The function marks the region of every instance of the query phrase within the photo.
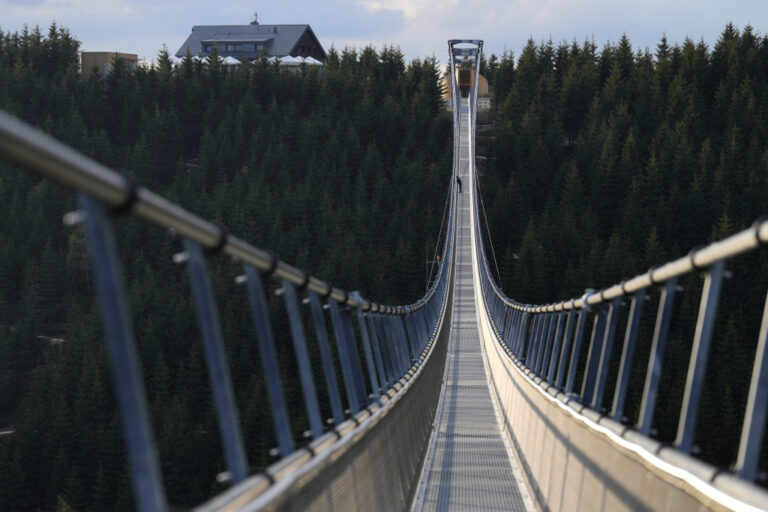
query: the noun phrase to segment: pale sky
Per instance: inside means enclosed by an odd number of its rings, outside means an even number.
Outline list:
[[[486,55],[512,50],[517,56],[529,37],[538,42],[552,38],[554,42],[591,39],[601,46],[607,41],[616,41],[626,32],[635,48],[654,48],[664,33],[671,42],[682,42],[686,36],[713,45],[729,20],[741,29],[749,23],[761,34],[768,32],[768,0],[537,0],[312,0],[266,1],[134,0],[0,0],[0,31],[19,31],[24,24],[40,26],[44,32],[53,19],[67,28],[82,42],[82,49],[89,51],[119,51],[138,54],[140,58],[153,59],[164,43],[173,54],[180,47],[194,25],[217,24],[248,24],[257,10],[260,23],[269,24],[310,24],[326,50],[333,45],[338,49],[348,46],[362,47],[370,43],[379,46],[391,43],[399,46],[408,58],[435,56],[445,63],[448,38],[484,39]]]

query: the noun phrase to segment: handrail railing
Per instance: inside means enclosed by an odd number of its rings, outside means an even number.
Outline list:
[[[661,289],[638,422],[634,427],[645,436],[650,434],[662,370],[662,362],[672,317],[672,309],[680,277],[695,272],[704,273],[704,283],[674,447],[686,454],[691,453],[722,280],[726,274],[725,261],[768,245],[768,220],[762,218],[747,229],[641,274],[601,290],[588,290],[580,297],[543,305],[524,304],[508,298],[495,281],[486,255],[478,201],[474,201],[476,248],[485,307],[497,338],[515,361],[541,380],[541,384],[562,392],[599,413],[602,411],[612,349],[623,298],[631,298],[613,399],[607,416],[620,423],[624,422],[624,410],[637,335],[644,302],[650,289],[657,287]],[[759,334],[734,475],[746,482],[755,482],[768,409],[768,296]],[[585,330],[590,312],[594,318],[580,390],[574,390]]]
[[[278,363],[276,348],[267,307],[264,279],[278,280],[278,293],[283,296],[312,440],[317,440],[327,430],[321,415],[304,332],[299,292],[307,295],[301,302],[308,305],[314,326],[332,411],[329,428],[340,436],[365,418],[371,410],[399,393],[404,383],[424,361],[426,352],[436,335],[448,295],[453,252],[455,213],[453,182],[443,253],[435,279],[423,297],[411,305],[393,306],[376,303],[333,286],[230,234],[226,230],[179,207],[124,176],[79,153],[0,110],[0,157],[79,191],[81,210],[65,216],[65,221],[85,223],[110,356],[138,508],[144,512],[167,509],[130,318],[126,304],[111,217],[129,213],[175,233],[183,242],[184,251],[173,256],[175,262],[188,264],[216,410],[229,481],[234,485],[244,480],[249,473],[215,301],[206,266],[206,258],[222,252],[243,266],[243,274],[235,280],[247,288],[278,445],[277,452],[284,459],[296,451]],[[338,388],[327,328],[327,317],[330,313],[347,404]],[[361,366],[360,345],[364,351],[365,369]],[[351,322],[356,316],[358,337]],[[277,480],[271,473],[268,481]]]

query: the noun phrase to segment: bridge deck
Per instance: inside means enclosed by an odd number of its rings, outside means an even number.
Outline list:
[[[413,510],[526,510],[526,501],[514,475],[513,462],[503,439],[488,386],[479,337],[472,277],[470,218],[470,185],[467,130],[462,130],[460,167],[464,190],[459,196],[456,255],[456,270],[453,311],[444,385],[430,447]],[[462,100],[462,129],[467,125],[467,102]]]

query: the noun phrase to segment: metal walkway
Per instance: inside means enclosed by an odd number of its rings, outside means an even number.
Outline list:
[[[526,510],[526,494],[516,480],[510,453],[503,438],[490,393],[479,339],[472,271],[470,178],[468,170],[468,134],[462,129],[460,167],[464,190],[458,197],[458,212],[454,296],[451,332],[442,394],[428,453],[413,510]],[[467,101],[462,99],[461,119],[463,127],[467,125]]]

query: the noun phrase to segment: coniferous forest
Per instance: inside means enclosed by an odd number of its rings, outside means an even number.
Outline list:
[[[749,27],[740,30],[728,23],[713,47],[689,40],[673,45],[663,37],[654,49],[633,49],[628,36],[600,48],[592,42],[561,44],[528,42],[517,60],[510,53],[482,64],[494,88],[493,130],[479,134],[481,183],[501,285],[507,295],[523,303],[542,304],[581,296],[587,287],[600,290],[744,229],[768,210],[768,39]],[[723,285],[698,422],[694,454],[726,469],[735,462],[768,281],[768,258],[764,250],[730,260],[726,268],[733,274]],[[654,435],[665,442],[675,439],[704,276],[694,274],[682,279],[666,350],[654,423]],[[627,424],[637,423],[659,295],[657,290],[644,305],[625,411]],[[627,301],[619,320],[603,407],[610,411],[629,306]],[[764,443],[761,469],[768,470],[768,451]],[[587,349],[586,342],[580,361],[583,370]]]
[[[246,240],[328,281],[383,303],[408,303],[420,298],[425,288],[425,262],[435,249],[450,174],[452,134],[451,116],[441,110],[438,63],[431,59],[407,63],[397,48],[331,51],[322,71],[284,72],[265,60],[231,69],[186,58],[175,69],[166,50],[159,52],[156,67],[129,70],[119,61],[107,78],[77,69],[79,42],[65,29],[52,25],[46,34],[29,29],[0,36],[0,107]],[[507,295],[522,302],[541,303],[582,295],[586,286],[600,289],[746,227],[768,210],[768,38],[728,25],[715,44],[661,42],[652,50],[633,48],[628,37],[601,47],[591,42],[555,45],[530,41],[518,58],[509,53],[482,62],[493,96],[493,110],[479,119],[493,127],[478,133],[482,191],[501,283]],[[15,434],[0,439],[0,510],[131,510],[132,492],[82,228],[64,228],[61,215],[77,207],[73,193],[0,162],[0,426],[13,426]],[[221,488],[215,477],[224,464],[186,269],[170,260],[181,244],[175,237],[132,218],[115,220],[125,280],[169,502],[183,507],[198,504]],[[764,253],[738,258],[728,265],[733,275],[724,285],[699,423],[698,446],[699,456],[722,467],[733,463],[768,278],[768,259]],[[250,464],[255,468],[269,464],[275,440],[244,290],[233,284],[241,269],[218,256],[210,264]],[[666,441],[674,437],[703,276],[682,279],[653,434]],[[307,424],[288,343],[277,343],[295,437],[298,441]],[[629,424],[635,422],[653,326],[649,313],[641,326],[626,415]],[[651,296],[645,311],[654,312],[659,294]],[[287,329],[277,321],[278,340]]]
[[[187,58],[174,70],[166,50],[159,52],[157,68],[128,70],[118,62],[108,76],[78,72],[78,41],[63,28],[52,26],[46,35],[34,30],[0,36],[0,107],[203,217],[226,227],[228,231],[337,286],[388,304],[413,303],[424,294],[426,254],[434,252],[450,178],[452,117],[441,110],[438,67],[433,60],[406,62],[396,48],[330,51],[323,70],[282,71],[266,60],[228,71],[215,60],[207,66]],[[133,510],[132,491],[83,231],[62,226],[62,214],[76,208],[75,194],[33,175],[0,163],[0,426],[12,426],[17,433],[0,439],[0,510]],[[199,504],[221,488],[215,475],[225,469],[187,271],[171,259],[182,247],[176,238],[134,218],[115,220],[127,291],[169,503],[183,507]],[[276,444],[245,290],[233,281],[243,269],[222,256],[209,260],[249,463],[256,469],[273,461],[268,452]],[[274,316],[285,390],[296,440],[308,428],[298,381],[285,322]],[[313,354],[318,385],[324,382],[317,352]],[[319,388],[322,405],[330,418],[327,395]],[[281,311],[278,298],[269,306]]]

